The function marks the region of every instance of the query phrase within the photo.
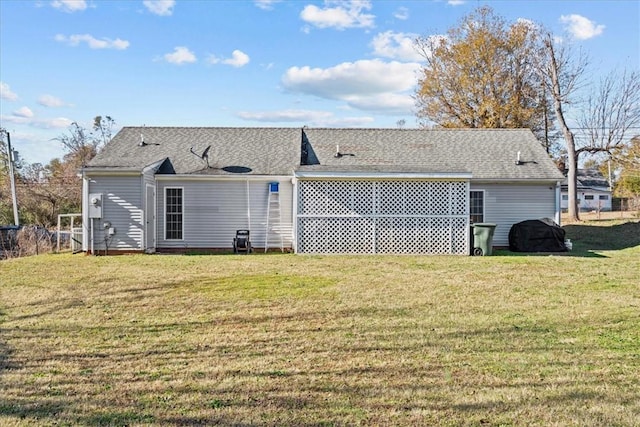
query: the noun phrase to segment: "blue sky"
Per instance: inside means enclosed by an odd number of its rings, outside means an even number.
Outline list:
[[[590,75],[595,77],[617,66],[640,70],[640,1],[634,0],[529,0],[495,1],[429,0],[288,1],[266,0],[244,1],[186,0],[0,0],[0,125],[11,133],[12,143],[26,162],[44,164],[65,153],[55,138],[66,132],[72,121],[89,128],[95,115],[113,116],[118,126],[231,126],[396,127],[399,120],[405,120],[407,127],[417,127],[412,97],[422,60],[413,50],[411,41],[416,37],[442,34],[478,6],[488,5],[509,22],[524,18],[539,23],[584,51],[591,59]]]

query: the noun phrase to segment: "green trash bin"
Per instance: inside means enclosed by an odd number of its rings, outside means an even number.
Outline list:
[[[472,224],[473,232],[473,250],[472,254],[475,256],[488,256],[492,255],[492,248],[494,231],[497,225],[490,223],[476,223]]]

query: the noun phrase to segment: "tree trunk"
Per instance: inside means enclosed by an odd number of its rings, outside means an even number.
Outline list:
[[[559,65],[556,59],[553,44],[550,39],[547,43],[550,55],[550,75],[552,92],[554,103],[554,107],[558,121],[562,130],[566,144],[568,173],[567,179],[568,187],[568,215],[570,221],[579,221],[579,213],[577,195],[577,180],[578,154],[576,150],[574,136],[567,125],[563,114],[562,103],[565,95],[563,95],[559,75]]]
[[[568,216],[570,221],[579,221],[579,215],[577,187],[577,178],[578,160],[572,133],[568,132],[570,136],[568,138],[565,134],[565,139],[567,143],[567,153],[568,173],[567,177],[568,187]],[[564,132],[565,126],[563,126],[563,134]]]

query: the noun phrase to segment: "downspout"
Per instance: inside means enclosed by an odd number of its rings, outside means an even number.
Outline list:
[[[90,221],[91,221],[90,230],[91,250],[91,255],[97,255],[95,254],[94,243],[94,224],[95,218],[91,218]]]
[[[559,225],[561,225],[561,182],[557,180],[555,188],[555,222]]]
[[[83,230],[82,237],[82,249],[86,254],[89,249],[89,238],[90,240],[89,230],[88,206],[87,206],[89,194],[89,179],[83,172],[82,189],[82,224]]]
[[[247,228],[251,234],[251,215],[250,194],[250,188],[249,181],[248,179],[244,182],[246,182],[246,189],[247,209],[247,218],[248,224]]]

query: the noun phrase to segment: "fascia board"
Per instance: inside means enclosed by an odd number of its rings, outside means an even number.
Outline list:
[[[471,183],[486,184],[507,184],[511,183],[518,184],[533,184],[540,183],[547,184],[552,183],[554,184],[559,183],[563,180],[552,178],[529,178],[507,179],[493,179],[482,178],[478,179],[471,179]]]
[[[360,172],[304,172],[298,171],[294,173],[296,179],[439,179],[462,180],[468,180],[472,178],[472,173],[408,173],[404,172],[398,173],[388,172],[382,173]]]
[[[180,174],[168,174],[164,175],[155,175],[156,181],[239,181],[237,180],[246,181],[269,181],[267,180],[275,181],[280,180],[284,181],[293,179],[291,175],[244,175],[240,174],[234,175],[202,175]]]
[[[138,168],[83,168],[83,175],[88,177],[93,176],[138,176],[142,174],[142,170]]]

